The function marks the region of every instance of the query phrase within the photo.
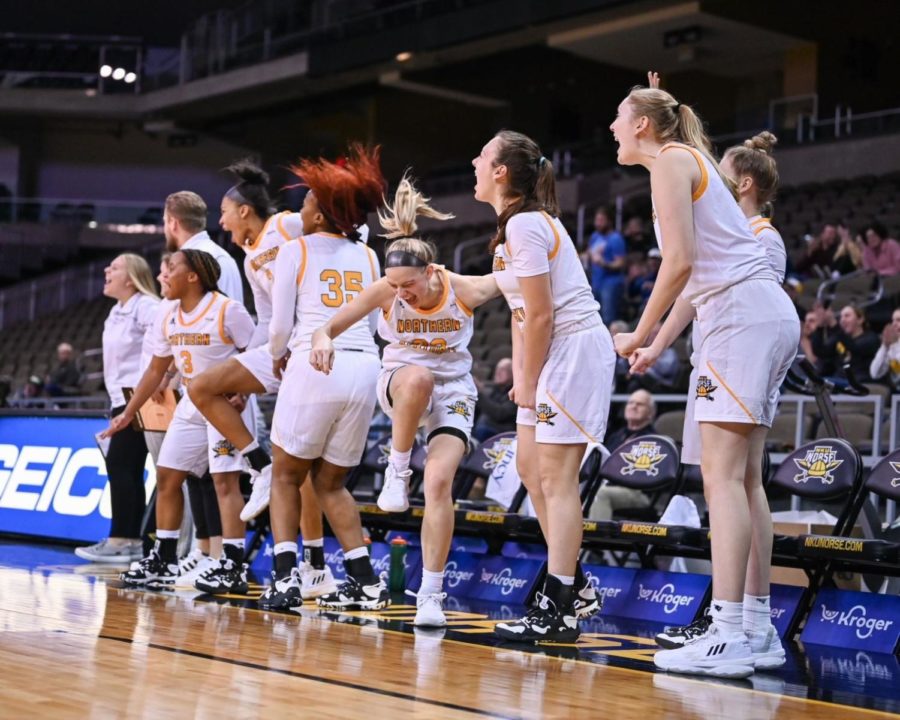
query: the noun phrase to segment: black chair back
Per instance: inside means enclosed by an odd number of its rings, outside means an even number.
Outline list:
[[[660,435],[642,435],[627,441],[613,450],[600,469],[600,476],[612,484],[619,485],[647,492],[651,492],[674,486],[679,481],[680,463],[680,455],[675,441],[669,437]]]

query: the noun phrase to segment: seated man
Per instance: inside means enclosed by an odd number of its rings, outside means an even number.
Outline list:
[[[624,410],[626,426],[610,434],[605,443],[607,448],[611,451],[632,438],[656,432],[653,425],[656,415],[656,405],[650,393],[645,390],[636,390],[629,397]],[[589,512],[590,519],[603,521],[612,519],[613,511],[619,509],[641,509],[649,506],[650,500],[644,492],[628,488],[606,484],[599,488]]]
[[[47,394],[53,397],[67,395],[79,395],[82,373],[75,355],[74,349],[71,344],[64,342],[57,347],[57,361],[47,377],[45,389]]]

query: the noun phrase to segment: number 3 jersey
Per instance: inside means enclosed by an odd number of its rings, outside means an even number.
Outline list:
[[[426,310],[413,308],[396,296],[389,311],[380,315],[378,322],[378,334],[390,344],[384,349],[382,363],[383,369],[388,370],[407,365],[414,365],[429,369],[437,381],[446,381],[462,377],[470,373],[472,366],[472,358],[468,348],[474,327],[472,311],[457,298],[452,288],[449,275],[441,269],[437,269],[443,284],[443,293],[436,307]]]
[[[380,267],[374,251],[363,243],[351,241],[344,236],[326,233],[317,233],[301,237],[282,246],[275,262],[272,316],[269,327],[269,349],[273,358],[281,358],[289,348],[292,353],[310,351],[313,332],[325,324],[346,304],[353,301],[364,289],[380,278]],[[349,328],[333,341],[337,350],[356,350],[377,354],[372,328],[366,317]]]
[[[254,323],[244,306],[216,292],[206,294],[191,312],[184,312],[180,302],[175,302],[161,324],[157,327],[153,354],[162,357],[172,356],[185,384],[204,371],[223,362],[248,345],[255,329]]]

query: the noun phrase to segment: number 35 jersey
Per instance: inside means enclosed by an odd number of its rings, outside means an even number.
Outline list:
[[[300,237],[282,246],[276,259],[272,317],[269,327],[269,349],[273,358],[281,358],[289,348],[292,353],[309,352],[313,332],[330,320],[345,304],[352,302],[366,287],[380,279],[380,268],[374,251],[363,243],[352,241],[343,236],[326,233],[317,233]],[[366,317],[335,338],[334,345],[337,350],[354,350],[378,354],[373,337],[374,329]]]
[[[443,292],[440,300],[436,306],[427,310],[413,308],[398,297],[395,298],[389,312],[380,314],[377,333],[390,344],[383,351],[382,364],[384,369],[388,370],[407,365],[414,365],[429,369],[437,381],[447,381],[465,376],[471,372],[472,358],[468,348],[474,327],[472,311],[457,298],[452,288],[449,275],[438,267],[437,272],[443,284]]]
[[[172,356],[185,384],[204,371],[223,362],[248,345],[255,329],[255,324],[246,309],[240,304],[217,292],[211,292],[206,294],[191,312],[184,312],[180,302],[174,303],[161,325],[157,328],[153,354],[161,357]]]

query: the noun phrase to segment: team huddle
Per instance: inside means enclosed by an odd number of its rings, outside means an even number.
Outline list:
[[[510,397],[518,406],[516,464],[548,546],[547,576],[526,616],[494,627],[505,640],[575,642],[579,620],[600,610],[599,597],[578,564],[582,531],[578,476],[586,445],[604,441],[617,352],[641,373],[694,321],[693,388],[710,379],[720,389],[714,402],[691,401],[685,429],[685,461],[701,464],[712,526],[713,598],[708,617],[692,626],[670,630],[655,662],[662,669],[737,678],[784,663],[784,652],[768,612],[771,521],[759,473],[765,436],[773,418],[778,390],[799,343],[799,320],[783,289],[784,249],[776,230],[761,215],[777,183],[769,133],[730,150],[719,164],[696,114],[659,88],[651,75],[651,88],[635,88],[622,102],[612,127],[620,164],[642,165],[650,171],[655,228],[663,259],[656,285],[634,332],[609,337],[573,241],[560,221],[553,166],[533,140],[519,133],[501,130],[474,157],[475,199],[495,209],[499,226],[490,246],[493,272],[484,276],[457,275],[436,263],[436,249],[418,233],[417,217],[447,220],[405,175],[388,202],[377,150],[354,145],[340,163],[305,159],[291,169],[308,190],[300,213],[272,213],[262,172],[246,163],[236,167],[238,182],[222,197],[222,226],[245,252],[244,270],[255,300],[257,322],[221,284],[223,268],[213,255],[188,243],[164,259],[159,279],[166,299],[147,310],[143,373],[123,411],[114,417],[107,434],[118,433],[177,372],[183,391],[157,456],[156,546],[121,577],[127,585],[171,585],[185,581],[208,593],[245,593],[248,588],[244,558],[245,523],[268,507],[275,544],[272,580],[259,599],[261,609],[288,610],[314,598],[319,607],[341,610],[375,610],[391,604],[386,582],[373,571],[355,501],[343,483],[364,453],[376,403],[392,421],[392,443],[378,506],[388,513],[409,508],[410,454],[421,428],[427,444],[421,537],[423,568],[414,625],[445,626],[443,579],[454,530],[453,479],[469,447],[477,396],[469,347],[478,306],[502,294],[510,307],[513,383]],[[222,554],[207,546],[190,568],[180,565],[177,551],[184,511],[183,487],[210,472],[221,521]],[[166,200],[166,231],[188,237],[199,231],[199,197],[182,191]],[[342,547],[347,578],[338,585],[322,559],[322,512]],[[272,457],[257,443],[255,393],[278,393],[271,428]],[[376,212],[387,244],[382,262],[367,244],[366,218]],[[251,473],[254,491],[246,505],[237,482],[242,471]],[[652,328],[665,317],[662,329],[648,346]],[[375,333],[387,344],[380,356]]]

